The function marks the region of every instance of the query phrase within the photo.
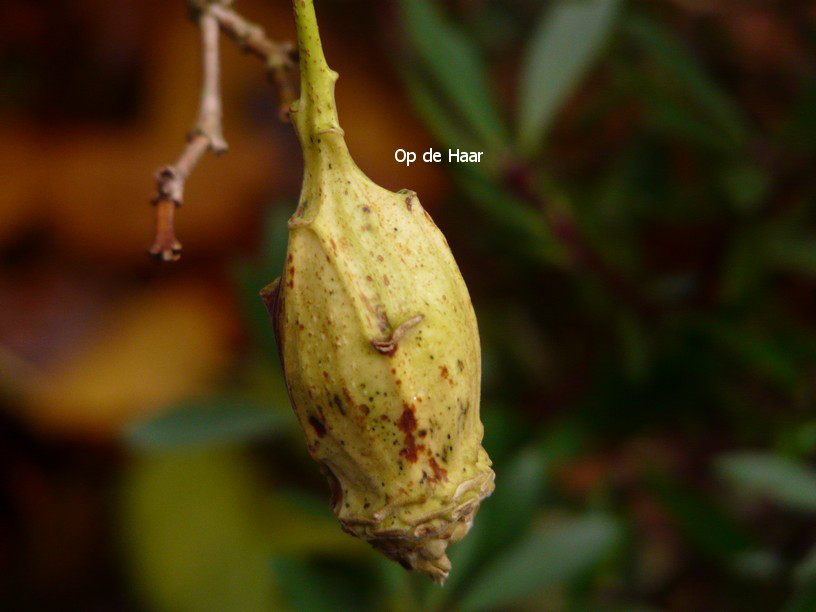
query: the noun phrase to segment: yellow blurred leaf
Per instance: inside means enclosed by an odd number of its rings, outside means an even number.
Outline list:
[[[137,458],[126,476],[121,502],[122,530],[126,557],[135,583],[153,610],[164,611],[232,610],[241,611],[284,609],[273,580],[272,557],[308,557],[316,554],[345,555],[373,554],[365,544],[343,532],[327,507],[324,518],[303,509],[291,500],[269,493],[247,456],[234,449],[223,447],[217,449],[176,451],[144,455]]]
[[[206,610],[264,611],[275,609],[276,597],[271,571],[268,566],[270,553],[268,543],[258,537],[261,527],[258,505],[262,492],[245,458],[233,450],[215,450],[160,454],[139,458],[125,480],[122,501],[122,528],[126,559],[139,594],[148,604],[148,609],[179,612]]]
[[[44,374],[42,380],[32,388],[30,414],[34,421],[47,429],[101,437],[116,436],[123,425],[137,417],[143,417],[192,393],[199,393],[213,385],[218,374],[231,357],[230,346],[233,312],[215,289],[202,283],[187,283],[153,289],[125,298],[124,303],[101,322],[87,340],[84,349]]]

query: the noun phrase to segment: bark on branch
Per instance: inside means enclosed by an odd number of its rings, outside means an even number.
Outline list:
[[[262,28],[246,20],[231,8],[232,0],[190,0],[190,5],[201,32],[203,79],[197,122],[182,153],[174,164],[162,167],[156,174],[157,193],[152,201],[156,210],[156,234],[149,253],[157,261],[175,261],[180,258],[182,247],[175,235],[174,226],[175,210],[183,204],[185,183],[199,161],[208,150],[218,155],[226,152],[228,148],[222,129],[222,101],[220,83],[219,29],[243,49],[264,60],[271,78],[278,90],[282,120],[288,119],[288,109],[295,96],[292,80],[295,61],[293,47],[290,43],[277,43],[267,38]]]

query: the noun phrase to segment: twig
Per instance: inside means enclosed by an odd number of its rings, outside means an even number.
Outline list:
[[[288,121],[289,108],[296,96],[294,88],[294,71],[296,64],[296,50],[291,42],[278,43],[267,38],[263,28],[248,21],[232,9],[223,4],[213,4],[211,8],[212,13],[216,18],[222,31],[245,52],[250,53],[264,61],[271,81],[276,85],[279,102],[279,115],[282,121]]]
[[[219,155],[227,150],[227,144],[223,137],[222,126],[222,110],[220,89],[219,40],[218,22],[209,9],[204,8],[199,17],[203,62],[203,85],[200,99],[198,119],[194,130],[188,139],[188,144],[175,164],[160,169],[157,174],[157,195],[153,201],[157,211],[156,236],[149,254],[159,261],[177,261],[180,257],[182,247],[174,232],[174,209],[183,205],[183,193],[186,180],[194,168],[208,149]]]
[[[220,86],[219,28],[244,50],[248,51],[264,60],[271,78],[278,88],[282,120],[288,119],[288,109],[295,97],[292,79],[294,64],[294,52],[291,44],[273,42],[267,38],[262,28],[249,22],[230,8],[233,0],[188,0],[201,30],[203,69],[203,83],[196,126],[189,136],[187,145],[175,164],[163,167],[156,174],[157,194],[152,201],[156,208],[156,236],[148,253],[158,261],[176,261],[180,258],[182,247],[175,235],[174,226],[175,209],[183,204],[185,181],[208,149],[217,155],[227,152],[228,146],[223,136],[222,123],[222,102]]]

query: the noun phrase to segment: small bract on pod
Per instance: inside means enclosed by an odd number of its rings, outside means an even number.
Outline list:
[[[306,436],[309,451],[331,484],[333,509],[346,531],[367,541],[406,568],[422,571],[441,583],[451,569],[445,548],[465,535],[482,500],[492,492],[494,478],[491,463],[481,444],[484,430],[479,417],[480,377],[480,345],[475,315],[466,286],[445,239],[412,191],[390,192],[374,184],[357,167],[350,156],[337,117],[334,96],[335,73],[328,68],[320,45],[312,0],[294,0],[301,66],[301,97],[290,110],[303,149],[305,172],[299,205],[289,224],[289,241],[284,275],[261,293],[274,320],[280,354],[292,405]]]

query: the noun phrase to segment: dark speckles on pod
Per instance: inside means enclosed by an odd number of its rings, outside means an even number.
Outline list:
[[[493,490],[493,472],[481,444],[482,428],[478,422],[479,333],[464,283],[445,241],[412,190],[393,193],[376,186],[353,164],[336,118],[333,94],[336,74],[327,67],[318,40],[312,1],[295,0],[301,49],[302,98],[291,113],[304,151],[305,172],[299,208],[289,225],[288,260],[280,276],[276,333],[290,399],[306,434],[309,451],[322,468],[332,487],[332,507],[344,528],[410,568],[443,582],[450,566],[444,549],[467,533],[480,501]]]
[[[322,422],[314,416],[309,416],[308,420],[310,424],[320,439],[325,436],[327,431],[325,426],[323,422]]]
[[[335,405],[343,416],[347,415],[346,414],[345,408],[343,402],[339,396],[339,395],[335,394],[333,398],[333,401]]]

